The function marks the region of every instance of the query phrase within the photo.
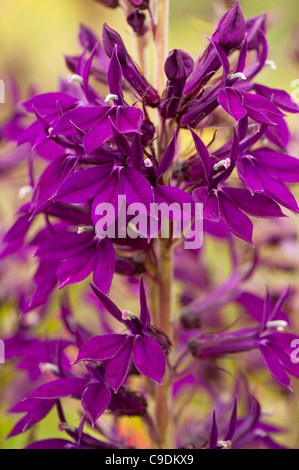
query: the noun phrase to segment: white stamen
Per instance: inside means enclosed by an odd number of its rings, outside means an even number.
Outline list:
[[[228,440],[229,441],[219,441],[217,442],[217,446],[219,446],[225,449],[226,448],[230,448],[232,446],[232,442]]]
[[[122,319],[126,321],[135,319],[136,318],[134,314],[129,311],[125,310],[122,313]]]
[[[76,428],[73,426],[69,425],[66,423],[59,423],[58,426],[59,431],[69,431],[74,433],[76,432]]]
[[[81,84],[83,83],[83,79],[80,75],[76,74],[69,74],[67,78],[69,83],[72,83],[77,82]]]
[[[37,312],[36,311],[32,311],[28,313],[23,317],[23,323],[27,326],[33,326],[37,324],[40,318]]]
[[[40,363],[39,366],[39,370],[40,368],[41,372],[53,372],[59,374],[59,369],[55,364],[47,363]]]
[[[88,232],[94,232],[94,227],[92,226],[80,226],[79,228],[78,226],[77,233],[80,234]]]
[[[256,124],[251,124],[248,126],[248,130],[251,132],[252,130],[254,133],[255,134],[259,132],[260,130],[260,125]]]
[[[215,164],[213,168],[214,170],[218,170],[222,168],[223,167],[225,168],[223,169],[228,169],[231,164],[231,159],[229,158],[225,158],[227,159],[222,160],[216,164]]]
[[[49,136],[53,130],[53,127],[49,127],[48,132]]]
[[[284,330],[288,325],[289,324],[285,321],[281,320],[277,320],[275,321],[271,321],[267,322],[266,327],[269,328],[276,328],[278,332],[279,331],[284,331]]]
[[[27,195],[31,195],[33,191],[33,188],[30,186],[24,186],[20,188],[18,194],[19,199],[24,199]]]
[[[149,168],[153,166],[153,165],[152,161],[148,158],[147,157],[144,161],[144,163],[145,167]]]
[[[270,417],[273,416],[275,410],[273,409],[275,408],[268,408],[270,409],[265,409],[261,411],[262,416],[266,417]]]
[[[265,65],[268,66],[273,70],[277,70],[277,66],[275,62],[272,60],[266,60]]]
[[[267,437],[267,434],[264,430],[260,429],[256,429],[254,433],[256,436],[261,437]]]
[[[106,96],[105,103],[106,103],[110,101],[111,100],[115,101],[115,100],[119,101],[119,99],[118,95],[114,94],[109,94]]]
[[[241,78],[243,80],[247,80],[247,78],[244,73],[240,72],[232,74],[229,78],[233,80],[239,78]]]

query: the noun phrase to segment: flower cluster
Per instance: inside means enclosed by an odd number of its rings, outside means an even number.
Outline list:
[[[18,211],[15,223],[2,237],[0,248],[1,263],[5,269],[11,259],[23,266],[33,253],[37,266],[33,280],[9,290],[7,294],[17,301],[20,314],[17,327],[5,340],[6,360],[16,360],[16,367],[28,373],[35,387],[21,386],[25,394],[11,409],[11,413],[25,413],[7,437],[24,432],[42,420],[54,407],[58,409],[60,428],[67,438],[33,442],[28,448],[126,448],[130,445],[114,428],[108,434],[101,425],[101,415],[140,416],[147,427],[155,445],[161,444],[166,425],[148,414],[147,403],[155,400],[157,387],[167,387],[175,400],[187,384],[198,393],[203,389],[215,399],[215,415],[200,423],[193,420],[192,433],[184,431],[186,424],[176,417],[178,423],[176,445],[187,448],[241,448],[258,444],[268,447],[280,447],[271,437],[278,429],[263,422],[259,403],[246,385],[247,415],[237,419],[239,397],[228,407],[213,388],[213,381],[223,382],[216,360],[232,355],[261,353],[256,360],[257,369],[266,367],[280,386],[291,389],[289,374],[299,378],[299,369],[291,360],[291,343],[298,337],[281,331],[292,324],[282,305],[292,293],[288,288],[274,301],[267,292],[265,300],[243,286],[253,276],[261,262],[257,254],[249,267],[242,262],[253,245],[253,218],[277,219],[282,225],[288,212],[299,213],[299,207],[287,183],[299,183],[299,160],[287,153],[291,136],[286,121],[286,113],[299,113],[299,108],[285,91],[256,83],[257,74],[269,63],[265,14],[244,20],[240,5],[237,0],[219,23],[206,48],[196,60],[180,48],[170,51],[165,63],[165,89],[161,94],[131,58],[120,34],[104,24],[101,41],[87,26],[81,25],[79,36],[82,52],[81,56],[66,56],[69,77],[60,80],[58,91],[42,94],[33,93],[0,129],[2,145],[18,144],[0,160],[0,176],[11,174],[21,163],[28,162],[29,180],[19,193],[29,199]],[[193,207],[202,203],[205,236],[219,239],[231,254],[233,271],[229,279],[217,287],[211,282],[201,250],[181,250],[170,233],[166,241],[161,238],[162,220],[174,203],[182,211],[186,203]],[[95,337],[93,328],[76,320],[67,299],[66,286],[80,283],[91,276],[93,281],[87,302],[92,305],[97,298],[101,327]],[[162,320],[168,306],[161,301],[161,311],[157,312],[155,294],[167,297],[163,255],[165,247],[175,255],[174,277],[181,288],[182,312],[168,323]],[[127,19],[137,36],[155,34],[155,23],[147,25],[146,18],[154,22],[149,1],[129,1],[125,2]],[[117,212],[120,197],[124,198],[124,210],[113,223],[125,229],[129,226],[139,235],[106,237],[96,228],[103,215],[97,210],[100,204],[111,204]],[[116,284],[115,274],[121,276],[121,282],[137,297],[136,283],[140,282],[140,316],[118,307],[109,297],[111,286]],[[155,203],[165,207],[157,216],[157,237],[144,233],[125,209],[132,205],[143,205],[146,219],[152,216],[150,206]],[[43,338],[35,332],[59,296],[60,289],[60,319],[64,329],[62,338]],[[68,424],[61,400],[68,396],[80,402],[81,419],[77,427]],[[234,303],[250,325],[234,330],[222,314],[222,309]],[[221,129],[207,146],[204,142],[204,129]],[[101,441],[83,431],[90,424],[102,435]],[[98,1],[111,8],[118,7],[119,1]],[[181,148],[182,136],[189,141],[189,151]],[[278,234],[283,241],[289,238],[283,228]],[[198,299],[198,287],[209,294]],[[257,253],[263,241],[257,239],[255,244]],[[230,419],[225,419],[230,406],[232,410]],[[137,393],[132,384],[141,386]],[[170,224],[180,215],[170,217]],[[170,322],[175,334],[166,326]]]

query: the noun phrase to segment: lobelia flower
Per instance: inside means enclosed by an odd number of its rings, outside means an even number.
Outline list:
[[[34,256],[36,256],[43,260],[58,261],[58,266],[56,273],[59,283],[59,289],[67,285],[79,282],[88,277],[93,271],[93,278],[96,285],[106,292],[109,291],[114,273],[115,265],[115,257],[113,245],[109,238],[98,239],[93,232],[80,233],[72,232],[64,232],[45,239],[40,245]]]
[[[98,3],[104,4],[103,5],[111,8],[115,8],[119,6],[119,1],[117,0],[94,0]]]
[[[145,34],[148,30],[148,28],[145,23],[146,17],[146,15],[142,12],[141,12],[139,8],[137,8],[133,10],[128,14],[127,19],[128,24],[132,27],[136,35],[141,36]]]
[[[250,448],[257,445],[260,448],[281,449],[286,448],[274,441],[271,435],[283,432],[284,430],[265,422],[261,407],[257,399],[246,389],[246,412],[245,416],[241,418],[237,418],[237,400],[235,399],[229,422],[225,424],[226,431],[224,429],[223,419],[220,421],[222,433],[226,432],[225,436],[223,440],[218,440],[218,429],[215,410],[213,414],[213,420],[210,435],[209,444],[209,448],[218,449],[239,449]],[[222,415],[221,407],[220,411]]]
[[[126,84],[130,90],[143,100],[144,99],[149,106],[158,106],[159,102],[159,97],[157,92],[147,81],[133,62],[128,53],[121,37],[117,32],[110,28],[105,24],[103,28],[103,46],[107,55],[111,58],[117,45],[117,54]]]
[[[95,33],[89,28],[86,25],[80,24],[79,37],[79,41],[84,51],[89,51],[90,53],[95,50],[92,63],[89,72],[93,78],[101,83],[107,84],[107,72],[109,64],[109,60],[104,51],[99,39]],[[82,71],[82,66],[84,63],[83,56],[65,56],[66,65],[73,75],[70,75],[67,82],[64,81],[61,86],[63,90],[74,93],[78,93],[77,89],[73,86],[75,82],[80,80],[80,74]]]
[[[122,386],[116,394],[111,394],[105,380],[105,366],[94,365],[90,364],[86,368],[86,374],[79,376],[74,375],[64,354],[64,349],[72,344],[72,342],[61,342],[53,341],[48,344],[48,351],[50,351],[50,357],[46,356],[43,363],[43,355],[39,355],[38,369],[40,374],[53,373],[57,378],[41,385],[23,398],[11,408],[10,413],[27,413],[17,423],[7,437],[12,437],[29,429],[48,414],[54,406],[62,398],[70,397],[81,400],[82,407],[86,416],[93,425],[107,408],[117,416],[142,416],[146,414],[147,402],[143,395],[127,388]],[[62,314],[68,330],[74,338],[78,346],[83,345],[83,338],[92,336],[75,321],[69,306],[65,304],[62,308]],[[31,351],[38,349],[42,353],[43,342],[35,340],[28,343],[23,351],[30,361],[31,367],[35,364]],[[13,339],[7,341],[8,353],[19,355],[18,351],[13,351]],[[22,361],[19,366],[25,367]],[[33,369],[29,370],[32,376]]]
[[[212,167],[208,151],[199,137],[192,131],[193,138],[202,167],[202,181],[201,186],[195,189],[192,194],[195,200],[204,204],[204,208],[203,215],[205,219],[218,222],[221,218],[233,233],[239,237],[252,244],[252,222],[245,214],[257,217],[270,218],[284,216],[278,205],[272,198],[281,202],[282,199],[271,194],[261,194],[257,193],[251,194],[246,190],[241,188],[232,188],[225,186],[219,187],[231,174],[240,152],[240,147],[235,133],[231,148],[227,157],[219,161]],[[219,170],[225,169],[219,174],[217,174]]]
[[[175,49],[170,52],[165,64],[165,73],[168,79],[165,96],[160,103],[160,110],[161,114],[165,119],[175,117],[177,112],[187,78],[192,72],[194,64],[193,59],[185,52],[179,49]]]
[[[237,420],[234,436],[231,448],[233,449],[252,448],[256,448],[285,449],[286,447],[279,444],[272,438],[272,434],[282,433],[284,430],[278,427],[265,422],[261,406],[257,399],[247,391],[246,410],[246,415],[240,419]]]
[[[222,449],[231,448],[232,440],[236,431],[237,423],[237,398],[235,400],[228,425],[227,431],[223,440],[218,442],[218,429],[216,419],[216,413],[214,409],[213,416],[213,421],[211,430],[209,438],[209,449],[214,449],[218,448]]]
[[[284,320],[273,320],[284,301],[288,292],[285,292],[278,301],[274,309],[270,310],[269,294],[265,300],[263,319],[260,326],[256,327],[251,327],[226,333],[222,333],[208,336],[200,335],[190,341],[189,346],[192,353],[195,357],[201,358],[216,357],[227,354],[238,353],[255,349],[259,349],[263,359],[268,369],[275,379],[282,385],[291,390],[289,374],[298,377],[299,373],[296,366],[292,363],[291,358],[292,349],[291,346],[292,341],[299,338],[291,333],[283,333],[282,330],[289,324]]]
[[[168,85],[160,95],[131,59],[120,35],[104,24],[102,44],[92,30],[81,24],[79,34],[82,55],[65,57],[71,75],[60,80],[56,92],[30,96],[21,109],[17,107],[12,118],[0,128],[0,143],[18,142],[20,148],[0,161],[0,176],[7,174],[28,155],[29,181],[27,190],[32,199],[18,210],[16,222],[1,240],[0,259],[17,254],[24,262],[34,251],[38,262],[33,282],[18,290],[19,321],[11,336],[4,338],[7,360],[16,360],[16,369],[26,370],[34,387],[11,381],[19,400],[10,412],[25,413],[10,432],[11,437],[30,429],[56,407],[59,415],[59,430],[66,432],[66,438],[33,442],[28,448],[101,449],[128,448],[132,443],[123,439],[116,424],[108,434],[98,421],[106,410],[116,418],[122,416],[139,416],[159,445],[160,439],[147,409],[147,398],[151,399],[151,389],[138,392],[128,387],[128,377],[140,374],[161,384],[166,371],[166,357],[171,347],[170,340],[158,327],[151,325],[143,281],[140,285],[140,319],[126,310],[122,312],[107,296],[115,273],[128,276],[126,287],[135,296],[137,292],[137,274],[147,274],[153,283],[159,280],[160,263],[158,245],[154,239],[162,230],[162,215],[173,221],[184,219],[184,203],[191,205],[192,216],[197,201],[204,205],[204,233],[214,238],[221,248],[228,247],[233,272],[217,286],[206,258],[206,249],[175,251],[174,276],[183,286],[179,293],[183,310],[173,329],[178,354],[177,363],[169,358],[172,381],[170,391],[173,399],[182,398],[181,392],[204,391],[213,401],[214,415],[194,425],[199,432],[190,432],[190,420],[184,423],[178,413],[177,445],[184,447],[216,449],[254,447],[280,448],[271,437],[278,429],[265,423],[259,402],[246,390],[246,412],[240,419],[236,401],[228,406],[221,394],[226,383],[214,358],[258,349],[266,366],[278,383],[290,390],[289,374],[299,378],[299,374],[291,359],[293,342],[298,336],[281,331],[292,324],[282,307],[289,290],[283,291],[277,302],[267,296],[266,300],[248,290],[247,281],[267,265],[260,252],[274,237],[257,240],[258,251],[249,264],[245,262],[252,253],[245,244],[236,244],[234,235],[252,244],[253,224],[250,217],[270,218],[284,217],[280,205],[298,214],[298,205],[287,184],[299,182],[298,160],[288,154],[291,137],[284,113],[297,113],[299,108],[286,92],[255,83],[255,76],[269,63],[264,14],[245,21],[238,1],[219,22],[206,50],[195,62],[186,52],[176,48],[169,52],[164,68]],[[52,295],[56,287],[62,288],[85,280],[92,273],[94,285],[91,289],[103,307],[97,312],[100,325],[99,336],[77,322],[64,296],[59,318],[64,327],[63,339],[42,339],[34,333],[52,306]],[[133,216],[118,214],[112,225],[127,229],[134,225],[140,237],[132,240],[128,234],[105,238],[98,208],[110,202],[118,212],[120,196],[128,204],[143,204],[147,222],[152,216],[150,206],[154,202],[163,206],[154,215],[157,226],[156,234],[141,230]],[[147,32],[146,15],[152,18],[150,2],[142,0],[125,0],[127,20],[138,36]],[[225,309],[233,302],[240,308],[240,321],[255,321],[256,325],[232,331],[226,331]],[[63,399],[68,397],[81,403],[81,421],[77,428],[69,425],[63,411]],[[205,145],[194,129],[223,128],[220,147],[216,132],[209,145]],[[193,147],[178,153],[178,138],[189,133]],[[128,330],[121,334],[112,328],[106,315],[107,311]],[[103,442],[83,432],[85,425],[91,425],[106,438]],[[77,360],[70,365],[67,347],[79,349]],[[161,121],[160,130],[150,121],[154,107]],[[7,259],[1,269],[0,275],[13,272]],[[35,178],[40,166],[39,156],[47,163],[45,169]],[[91,85],[91,78],[105,90],[104,95]],[[115,9],[119,1],[98,1]],[[94,303],[84,290],[84,303]],[[198,287],[209,294],[198,296]],[[169,236],[169,247],[176,238]],[[20,99],[15,92],[15,104]]]
[[[128,334],[112,334],[100,336],[96,336],[87,341],[80,349],[76,363],[82,361],[108,361],[105,374],[106,382],[116,393],[127,377],[129,369],[133,359],[135,366],[140,373],[160,384],[165,373],[166,363],[165,355],[161,346],[154,338],[150,325],[150,316],[147,305],[144,288],[142,279],[140,286],[140,320],[129,312],[121,312],[113,302],[99,290],[93,287],[95,294],[111,315],[126,326],[130,333]]]
[[[243,40],[245,32],[245,22],[239,2],[236,1],[231,9],[223,17],[220,21],[212,39],[218,45],[228,54],[232,50],[240,46]],[[184,91],[185,96],[189,98],[199,92],[203,84],[218,70],[221,65],[221,61],[217,52],[212,43],[203,54],[199,58],[196,64],[193,72],[187,82]]]

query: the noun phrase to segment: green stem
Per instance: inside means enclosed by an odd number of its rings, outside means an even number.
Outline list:
[[[158,295],[157,324],[170,339],[172,339],[173,301],[173,265],[172,258],[171,235],[168,239],[159,239],[156,244],[158,259],[158,272],[157,287]],[[168,52],[169,8],[170,0],[155,0],[155,18],[156,22],[154,30],[155,60],[156,71],[155,84],[158,91],[161,97],[165,88],[166,82],[164,67]],[[161,386],[157,384],[155,398],[156,411],[155,409],[157,427],[160,435],[160,448],[174,448],[173,444],[170,405],[171,396],[169,387],[171,371],[168,369],[166,373]],[[169,136],[164,122],[160,120],[159,115],[157,124],[158,128],[158,134],[160,141],[158,144],[158,160],[161,161],[165,146],[165,142],[169,140]]]
[[[156,20],[156,24],[154,33],[155,49],[156,82],[156,86],[159,93],[161,94],[165,88],[165,84],[166,80],[164,72],[164,66],[168,51],[168,42],[169,20],[169,4],[170,0],[156,0],[155,9]]]
[[[173,302],[173,265],[171,244],[170,244],[168,239],[159,239],[160,247],[159,290],[159,318],[158,325],[169,338],[172,339]],[[173,439],[173,428],[171,420],[171,410],[170,379],[170,371],[167,370],[161,386],[157,385],[156,396],[156,418],[157,424],[160,434],[160,448],[174,448]]]

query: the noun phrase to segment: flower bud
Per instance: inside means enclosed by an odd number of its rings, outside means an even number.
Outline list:
[[[128,1],[133,7],[137,7],[141,10],[145,10],[148,9],[150,1],[151,0],[128,0]]]
[[[145,398],[142,394],[129,389],[129,388],[122,386],[117,393],[118,394],[113,395],[109,406],[109,410],[114,414],[118,416],[142,416],[146,413],[147,407],[147,402]]]
[[[136,35],[140,36],[144,35],[147,31],[148,29],[145,23],[146,18],[145,14],[141,12],[137,7],[136,9],[132,10],[127,17],[127,21],[128,23],[133,29],[136,34]]]
[[[111,8],[117,8],[119,5],[119,0],[94,0],[98,3],[100,3],[105,6]]]
[[[226,13],[222,19],[219,24],[216,32],[218,39],[219,44],[225,51],[229,51],[236,48],[240,45],[244,38],[245,32],[245,21],[244,17],[242,13],[241,7],[238,1],[236,1],[232,8]]]
[[[150,325],[147,331],[147,335],[151,337],[157,341],[163,350],[166,355],[168,354],[172,346],[170,341],[168,337],[160,328],[156,326]]]

